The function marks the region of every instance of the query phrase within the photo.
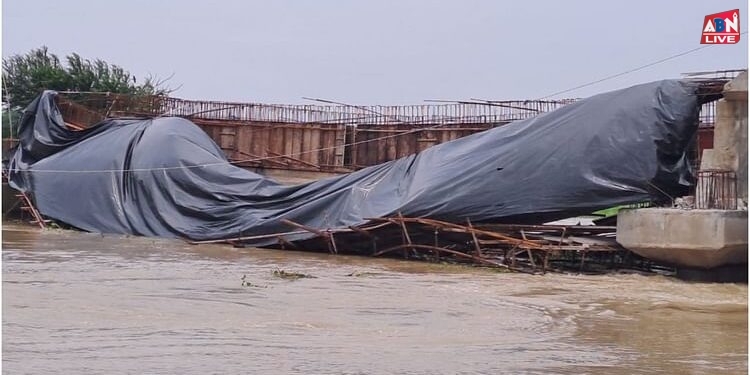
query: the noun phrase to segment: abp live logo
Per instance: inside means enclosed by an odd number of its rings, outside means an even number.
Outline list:
[[[735,44],[739,42],[740,38],[740,28],[739,9],[737,9],[705,16],[701,41],[701,44]]]

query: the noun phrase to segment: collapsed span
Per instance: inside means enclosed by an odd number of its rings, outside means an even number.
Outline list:
[[[694,179],[687,159],[688,146],[697,128],[700,103],[697,82],[667,79],[594,96],[541,115],[431,147],[423,152],[348,174],[295,186],[284,186],[268,178],[230,164],[219,147],[202,130],[186,119],[171,117],[147,119],[109,119],[81,132],[68,130],[54,102],[55,92],[46,91],[26,109],[19,131],[20,143],[7,165],[11,186],[32,194],[38,209],[43,215],[87,231],[207,240],[288,232],[288,221],[317,229],[340,228],[365,224],[369,219],[399,215],[455,222],[539,222],[576,215],[618,205],[666,199],[686,193]],[[285,237],[290,241],[309,239],[314,233],[299,233]],[[250,243],[259,246],[275,243],[276,239],[258,239]]]

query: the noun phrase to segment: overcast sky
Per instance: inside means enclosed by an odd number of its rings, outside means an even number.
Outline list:
[[[698,47],[704,15],[739,8],[743,33],[748,25],[747,1],[574,1],[430,1],[426,0],[362,1],[282,1],[131,0],[125,1],[75,0],[4,0],[2,8],[2,55],[21,53],[46,44],[58,56],[76,52],[87,58],[99,58],[122,66],[140,78],[149,74],[161,77],[173,76],[170,84],[183,86],[172,95],[183,98],[284,103],[308,103],[302,97],[317,97],[357,104],[420,104],[426,99],[534,99]],[[741,68],[747,67],[747,35],[742,35],[740,44],[714,46],[628,75],[563,95],[567,97],[580,97],[657,79],[678,77],[684,72]]]

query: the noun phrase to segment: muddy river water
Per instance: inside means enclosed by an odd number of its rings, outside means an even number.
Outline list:
[[[747,285],[689,283],[665,277],[624,274],[599,276],[510,274],[470,267],[275,250],[237,249],[225,245],[192,246],[179,241],[99,235],[4,224],[2,232],[2,366],[6,374],[151,373],[199,374],[222,373],[378,374],[541,373],[599,374],[668,373],[683,374],[746,373],[748,369]],[[276,269],[315,276],[294,280],[273,276]]]

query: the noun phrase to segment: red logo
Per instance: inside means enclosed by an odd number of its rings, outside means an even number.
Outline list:
[[[705,16],[702,33],[701,44],[735,44],[739,42],[740,38],[740,26],[739,9],[737,9]]]

